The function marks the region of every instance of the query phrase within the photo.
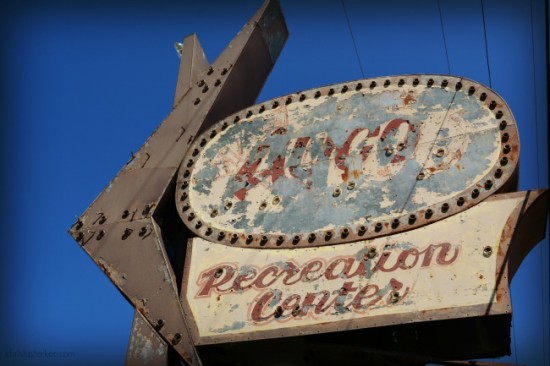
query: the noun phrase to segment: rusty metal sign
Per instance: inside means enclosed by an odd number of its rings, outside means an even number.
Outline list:
[[[508,253],[521,248],[528,251],[538,240],[533,236],[512,242],[512,234],[521,220],[524,224],[541,210],[534,202],[541,201],[544,210],[548,204],[548,191],[537,191],[496,195],[470,209],[419,229],[347,244],[308,248],[261,250],[250,248],[227,247],[196,238],[189,244],[186,262],[186,279],[182,293],[184,306],[192,316],[198,345],[232,341],[303,335],[423,321],[510,313]]]
[[[242,111],[223,120],[197,138],[180,167],[176,199],[181,218],[191,230],[207,240],[232,245],[263,247],[285,247],[323,245],[359,240],[399,232],[433,222],[471,207],[504,187],[514,173],[518,162],[519,146],[515,121],[506,103],[491,90],[473,81],[449,76],[427,75],[412,75],[363,80],[324,87],[274,99]]]

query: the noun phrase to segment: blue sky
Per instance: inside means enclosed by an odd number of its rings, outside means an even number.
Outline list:
[[[80,2],[7,2],[2,11],[2,150],[4,165],[2,208],[2,335],[0,359],[15,365],[46,365],[123,364],[134,310],[66,232],[69,227],[170,111],[179,63],[173,44],[195,31],[211,63],[262,2],[249,0],[237,2],[144,1],[131,3],[84,0]],[[543,1],[484,1],[485,33],[480,0],[440,0],[442,21],[439,17],[438,0],[415,1],[344,1],[357,47],[357,55],[341,1],[281,1],[291,35],[258,101],[322,85],[377,76],[418,73],[441,73],[467,77],[490,86],[508,102],[517,120],[521,141],[520,190],[548,187],[548,149],[544,7]],[[550,365],[548,346],[550,339],[548,308],[549,250],[548,239],[532,251],[512,282],[514,317],[512,355],[503,361],[532,365]],[[68,357],[9,357],[9,352],[45,351],[73,353]]]

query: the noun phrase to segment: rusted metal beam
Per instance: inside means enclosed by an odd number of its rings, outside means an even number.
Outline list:
[[[126,366],[170,366],[168,359],[169,346],[157,333],[156,331],[140,313],[136,311],[132,325],[132,330],[126,357]]]
[[[184,155],[200,129],[209,127],[219,119],[253,104],[288,35],[278,1],[266,1],[217,59],[207,70],[203,70],[201,64],[193,63],[199,49],[197,42],[191,42],[191,55],[184,54],[183,62],[190,60],[192,64],[181,66],[176,98],[182,95],[181,99],[174,109],[134,156],[122,169],[71,228],[69,232],[133,305],[168,343],[190,364],[200,364],[179,300],[177,281],[166,250],[167,233],[162,231],[166,221],[166,212],[172,211],[176,171]],[[178,237],[172,245],[185,246],[185,241]]]

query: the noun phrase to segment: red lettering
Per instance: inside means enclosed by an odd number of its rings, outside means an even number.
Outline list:
[[[196,296],[199,297],[203,297],[210,296],[211,291],[213,290],[219,293],[227,292],[230,288],[224,290],[219,288],[230,281],[233,277],[235,273],[235,267],[231,265],[226,265],[222,264],[212,268],[202,273],[199,277],[198,283],[202,285]]]
[[[279,267],[275,266],[276,265],[272,265],[262,270],[256,278],[253,283],[253,286],[258,289],[263,289],[268,287],[272,285],[279,277],[283,272],[279,272]],[[269,275],[273,277],[269,282],[265,283],[262,281]]]

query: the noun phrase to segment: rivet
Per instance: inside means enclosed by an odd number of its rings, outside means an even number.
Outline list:
[[[205,85],[202,90],[202,93],[206,93],[209,89],[207,85]]]
[[[203,147],[207,142],[207,140],[203,138],[200,143],[200,146]]]
[[[216,209],[212,209],[210,216],[213,218],[217,216],[219,213],[220,212]]]
[[[396,291],[392,293],[391,302],[395,304],[395,303],[399,302],[400,298],[400,296],[399,292]]]
[[[334,189],[332,195],[334,197],[338,197],[341,193],[341,189],[337,187],[337,188]]]
[[[496,107],[497,103],[495,101],[491,101],[490,106],[489,104],[489,108],[490,110],[494,110]]]
[[[104,215],[102,215],[99,220],[98,223],[100,224],[104,224],[106,221],[106,216]]]
[[[240,121],[240,117],[239,116],[235,116],[234,119],[234,123],[236,123]]]
[[[475,189],[473,189],[471,194],[472,198],[476,198],[478,197],[480,192],[479,191],[476,187]]]
[[[188,178],[190,175],[190,171],[188,170],[186,170],[183,175],[184,178]]]
[[[448,82],[447,80],[443,80],[441,84],[441,88],[442,87],[444,88],[448,86]]]
[[[279,102],[277,101],[276,101],[272,104],[272,108],[274,109],[278,107],[279,106]]]
[[[475,89],[472,85],[468,90],[468,94],[471,95],[475,93]]]
[[[308,240],[310,243],[314,241],[316,237],[317,236],[313,233],[310,233],[308,237]]]
[[[305,100],[306,98],[305,94],[301,94],[299,98],[300,103],[301,102]]]
[[[361,90],[363,86],[362,87],[362,83],[358,83],[356,86],[355,90],[357,91]]]
[[[212,67],[210,67],[207,73],[209,75],[211,75],[214,71]]]
[[[483,101],[485,101],[487,97],[487,94],[486,93],[482,93],[480,96],[480,100]]]
[[[367,228],[363,225],[361,225],[358,230],[358,234],[360,235],[364,235],[364,234],[367,230]]]
[[[202,227],[203,224],[200,220],[196,222],[195,227],[196,229],[200,229],[198,228]]]
[[[405,83],[404,79],[400,79],[398,83],[398,86],[401,87],[405,84]]]
[[[176,333],[173,338],[171,342],[173,344],[171,345],[176,345],[180,343],[182,338],[181,334],[180,333]]]
[[[226,123],[225,121],[222,125],[221,129],[223,130],[227,129],[228,125],[227,121]]]
[[[260,210],[264,210],[267,206],[267,203],[266,202],[262,202],[259,207]]]
[[[199,150],[195,148],[192,153],[192,156],[194,156],[198,155],[200,151]]]
[[[247,237],[246,242],[248,244],[250,244],[253,240],[253,236],[249,234]]]
[[[285,104],[287,105],[291,103],[292,103],[292,98],[290,97],[289,96],[286,100]]]
[[[195,215],[192,211],[188,216],[188,221],[190,221],[194,220],[195,216]]]
[[[418,173],[417,178],[417,180],[423,180],[425,178],[425,174],[423,172],[419,172],[421,173]]]
[[[505,143],[509,140],[509,134],[507,133],[503,133],[501,139],[502,142]]]
[[[200,98],[197,97],[194,101],[194,105],[198,105],[200,102],[201,101]]]
[[[252,116],[253,114],[253,112],[249,110],[246,114],[247,119],[248,118]]]
[[[230,201],[226,201],[225,206],[224,204],[224,209],[227,210],[231,209],[232,207],[232,202]]]
[[[371,259],[375,257],[377,253],[376,252],[376,247],[370,247],[367,253],[367,257]]]
[[[465,201],[464,197],[459,197],[457,201],[457,205],[460,206],[462,206],[463,205]]]
[[[348,91],[348,89],[347,85],[344,85],[341,90],[341,93],[344,93]]]
[[[328,92],[329,97],[330,96],[334,94],[335,92],[333,88],[330,88]]]
[[[397,219],[392,220],[391,228],[392,227],[394,229],[396,229],[399,225],[400,224],[399,219],[395,218]]]
[[[152,206],[152,204],[147,204],[142,211],[142,216],[147,216],[151,210]]]
[[[433,210],[431,209],[427,209],[425,213],[425,218],[427,219],[431,218],[433,214]]]
[[[376,224],[375,227],[375,231],[377,232],[381,231],[383,227],[382,222],[381,224],[380,222]]]
[[[503,120],[503,121],[500,122],[499,126],[500,130],[504,130],[506,128],[507,124],[507,122]]]
[[[284,241],[284,237],[283,236],[279,236],[277,239],[277,240],[276,244],[278,245],[282,245]]]
[[[505,145],[503,149],[504,154],[508,154],[511,150],[511,149],[510,145]]]
[[[85,235],[81,232],[79,232],[76,236],[76,241],[80,241],[79,242],[83,240],[84,236]]]
[[[145,236],[146,230],[147,232],[146,228],[147,227],[141,227],[140,231],[139,232],[138,234],[141,238],[144,234]]]
[[[165,322],[163,319],[159,319],[156,324],[155,327],[158,331],[159,330],[164,326]]]
[[[427,83],[427,84],[428,87],[432,87],[434,83],[434,80],[433,79],[429,79]]]
[[[440,158],[444,156],[445,154],[445,150],[444,148],[440,148],[436,151],[435,155]]]
[[[292,243],[295,245],[299,243],[300,239],[300,236],[296,235],[297,236],[294,236]]]
[[[266,106],[262,105],[259,110],[259,113],[263,113],[265,111],[265,107]]]
[[[502,118],[503,114],[503,113],[502,111],[498,111],[496,114],[496,118],[498,119]]]
[[[384,87],[386,87],[390,86],[391,83],[390,80],[385,80],[384,85]]]
[[[487,180],[484,185],[484,188],[487,190],[491,189],[491,188],[493,184],[491,180]]]
[[[191,167],[193,165],[194,161],[191,159],[190,159],[187,164],[187,167]]]
[[[325,240],[327,241],[331,239],[333,234],[332,233],[331,231],[326,231],[325,234]]]
[[[182,182],[181,189],[186,189],[188,186],[188,181],[186,180]]]
[[[224,240],[223,239],[225,236],[225,232],[221,231],[218,235],[217,240],[218,238],[218,241]]]
[[[355,182],[351,181],[347,183],[347,188],[348,190],[352,190],[354,189],[356,185]]]
[[[279,196],[275,196],[272,201],[273,206],[274,205],[278,205],[280,202],[280,198]]]
[[[417,87],[415,86],[419,85],[419,79],[417,78],[416,77],[413,81],[413,86]]]
[[[495,172],[495,178],[499,178],[501,177],[503,173],[502,169],[498,168]]]
[[[375,81],[372,81],[370,84],[369,88],[370,86],[370,90],[371,89],[375,88],[377,84]]]
[[[127,227],[124,231],[124,232],[122,236],[122,240],[126,240],[131,234],[133,231],[132,229],[128,228]]]
[[[321,96],[321,92],[319,91],[317,91],[314,96],[316,99],[320,97]]]
[[[283,314],[283,310],[281,306],[277,306],[277,307],[274,312],[274,318],[280,318]]]
[[[441,207],[441,211],[443,212],[447,212],[449,208],[449,204],[447,203],[443,203]]]
[[[103,230],[100,230],[96,238],[97,240],[101,240],[103,237],[105,233]]]
[[[300,306],[298,305],[296,305],[292,311],[292,313],[291,311],[292,316],[296,317],[296,316],[300,315]]]
[[[493,251],[491,247],[490,246],[486,246],[485,248],[484,246],[483,252],[483,256],[487,258],[491,256]]]
[[[182,212],[183,212],[187,211],[190,207],[188,203],[186,203],[182,208]]]
[[[219,79],[217,79],[214,84],[214,86],[219,86],[221,84],[221,80]]]
[[[227,68],[223,68],[221,72],[221,75],[223,75],[227,74],[228,70]]]
[[[347,228],[343,228],[341,232],[341,236],[342,238],[346,238],[349,234],[349,229]]]
[[[205,85],[205,81],[204,80],[200,80],[198,84],[199,87],[201,87]]]
[[[83,225],[82,221],[78,220],[75,225],[75,229],[78,230],[80,230],[83,226]],[[128,212],[127,210],[124,212]],[[123,218],[125,218],[124,216]]]
[[[235,243],[238,239],[238,235],[235,233],[234,232],[231,236],[231,243]]]
[[[205,232],[206,237],[207,236],[211,235],[213,231],[212,228],[208,227]]]
[[[210,134],[210,138],[212,138],[216,136],[217,132],[214,130],[212,130]]]
[[[265,245],[268,241],[268,237],[264,235],[265,236],[262,236],[260,243],[260,245]]]
[[[460,90],[462,88],[462,84],[461,82],[457,82],[455,86],[456,91],[457,90]]]
[[[408,220],[409,224],[414,224],[414,223],[416,220],[416,215],[412,214],[410,214]]]
[[[508,158],[506,157],[502,157],[504,158],[501,158],[500,162],[501,166],[503,166],[507,165],[508,161]]]

